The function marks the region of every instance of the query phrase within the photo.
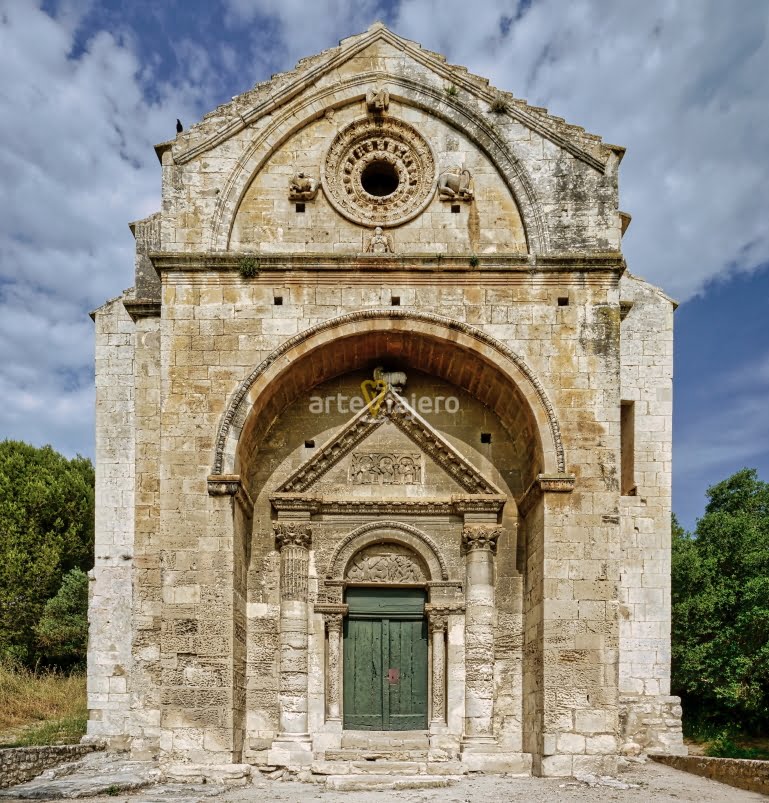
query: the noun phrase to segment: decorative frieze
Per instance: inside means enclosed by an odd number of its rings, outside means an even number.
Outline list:
[[[422,477],[421,454],[417,452],[404,453],[398,452],[362,452],[353,454],[349,472],[350,482],[355,485],[422,485]]]
[[[462,534],[462,542],[464,550],[468,552],[475,550],[488,550],[495,554],[498,540],[503,533],[503,528],[495,525],[485,525],[478,524],[474,525],[465,525]]]

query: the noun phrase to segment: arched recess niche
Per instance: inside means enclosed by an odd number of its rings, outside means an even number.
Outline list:
[[[358,75],[344,82],[321,88],[286,106],[262,129],[236,163],[221,193],[213,216],[211,234],[211,249],[217,251],[228,250],[235,217],[249,185],[276,151],[293,135],[329,110],[335,110],[364,100],[367,88],[378,81],[387,81],[392,100],[427,112],[463,134],[491,161],[517,203],[523,222],[529,254],[546,254],[549,250],[549,239],[542,202],[537,196],[533,183],[523,165],[497,130],[479,113],[460,99],[446,96],[445,92],[402,76],[391,76],[373,72]]]
[[[527,456],[528,472],[516,493],[517,500],[539,473],[563,473],[565,463],[560,431],[554,410],[537,378],[523,360],[498,341],[469,326],[441,316],[388,309],[352,313],[317,325],[285,342],[250,374],[229,401],[218,434],[212,474],[240,474],[247,486],[250,464],[258,455],[259,445],[279,413],[322,381],[380,362],[406,369],[413,367],[465,390],[498,416],[518,452]]]

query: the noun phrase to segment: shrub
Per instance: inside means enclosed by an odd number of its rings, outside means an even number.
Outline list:
[[[47,656],[56,659],[58,663],[71,665],[83,663],[86,655],[88,631],[87,611],[88,605],[88,578],[85,572],[77,568],[70,571],[64,578],[58,593],[46,603],[41,619],[36,628],[38,639]]]

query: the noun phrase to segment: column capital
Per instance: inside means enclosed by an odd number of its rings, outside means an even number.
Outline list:
[[[311,526],[305,522],[299,522],[288,521],[273,524],[273,529],[278,549],[281,550],[287,546],[292,546],[301,547],[307,549],[311,543]]]
[[[344,616],[340,613],[324,613],[323,616],[324,622],[329,634],[341,632]]]
[[[428,616],[428,620],[429,628],[431,633],[437,633],[444,632],[447,627],[447,615],[432,612]]]
[[[462,543],[466,552],[477,550],[488,550],[495,554],[498,540],[503,533],[503,528],[497,525],[477,524],[466,524],[463,529],[462,536]]]

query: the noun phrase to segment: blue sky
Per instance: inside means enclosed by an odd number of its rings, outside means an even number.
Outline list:
[[[151,145],[173,137],[176,116],[189,125],[230,97],[381,19],[397,32],[490,79],[492,83],[629,149],[621,167],[621,207],[634,215],[623,245],[631,272],[652,281],[681,302],[676,318],[674,509],[689,527],[703,509],[705,488],[747,464],[769,480],[769,81],[769,5],[763,0],[741,0],[737,7],[717,1],[547,0],[402,0],[396,3],[373,0],[101,0],[0,0],[0,436],[50,444],[68,454],[93,454],[93,331],[87,312],[132,284],[132,239],[126,224],[159,208],[160,171]]]

